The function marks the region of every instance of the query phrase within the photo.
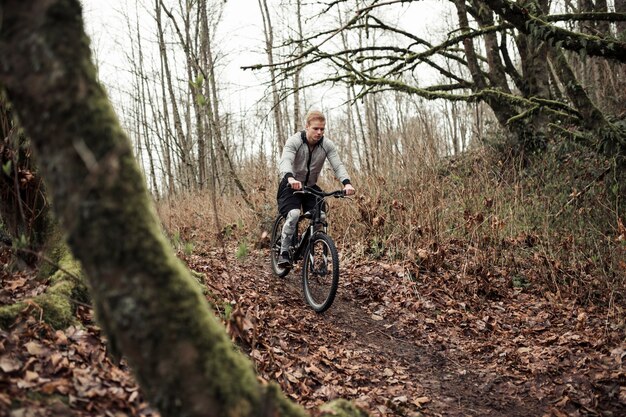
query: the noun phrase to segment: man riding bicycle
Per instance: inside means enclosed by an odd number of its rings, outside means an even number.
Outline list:
[[[338,180],[342,182],[346,195],[351,195],[356,192],[351,183],[346,169],[338,155],[335,144],[330,140],[323,137],[326,121],[325,117],[321,111],[311,111],[306,115],[305,130],[297,133],[290,137],[285,144],[279,164],[279,168],[281,180],[277,194],[278,211],[286,218],[281,237],[281,250],[277,266],[284,267],[291,267],[292,263],[288,249],[296,228],[301,208],[305,212],[314,208],[315,198],[308,194],[293,194],[304,186],[320,189],[316,184],[321,170],[327,158]]]

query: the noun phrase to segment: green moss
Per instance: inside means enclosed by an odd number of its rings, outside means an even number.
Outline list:
[[[346,400],[342,399],[338,399],[324,405],[320,407],[320,411],[322,412],[321,417],[331,416],[338,417],[367,417],[367,414],[352,403]]]
[[[0,328],[6,330],[13,323],[15,319],[27,306],[27,304],[23,302],[19,302],[11,305],[0,307]]]
[[[32,306],[31,312],[35,317],[39,317],[56,329],[63,329],[75,322],[74,312],[75,312],[73,300],[84,302],[89,302],[89,294],[86,286],[82,278],[80,263],[75,260],[65,245],[58,245],[53,256],[59,261],[54,267],[55,272],[50,277],[50,287],[42,294],[31,299],[21,301],[14,304],[0,308],[0,327],[6,328],[12,323],[18,315],[30,306]]]
[[[292,402],[285,397],[278,385],[272,382],[265,386],[265,390],[264,413],[257,413],[257,415],[273,415],[295,417],[304,417],[308,415],[300,406]]]
[[[44,255],[46,259],[40,263],[39,273],[38,274],[40,278],[47,278],[53,275],[58,269],[58,267],[61,262],[70,252],[59,230],[55,227],[49,236],[48,241],[43,250]]]
[[[18,315],[31,306],[30,312],[35,316],[39,317],[56,329],[63,329],[75,322],[73,306],[70,299],[74,286],[70,281],[62,281],[50,287],[44,294],[43,294],[28,300],[22,301],[6,306],[0,307],[0,327],[5,329],[12,324]]]
[[[33,302],[41,308],[43,313],[43,320],[56,329],[63,329],[75,322],[73,306],[70,299],[74,285],[68,281],[62,281],[50,287],[43,295],[34,298]]]

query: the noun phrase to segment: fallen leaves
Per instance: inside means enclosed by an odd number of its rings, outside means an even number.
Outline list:
[[[342,262],[340,286],[334,306],[321,316],[307,308],[302,297],[298,270],[281,280],[269,274],[267,253],[253,250],[245,260],[224,263],[221,251],[207,251],[184,258],[191,268],[206,275],[207,296],[233,339],[253,362],[260,381],[276,381],[290,398],[310,409],[338,397],[350,399],[374,416],[462,415],[473,409],[476,415],[618,415],[626,413],[626,345],[623,325],[608,330],[604,311],[564,302],[558,294],[550,296],[529,293],[510,286],[508,273],[469,263],[465,271],[428,270],[412,263]],[[58,415],[157,416],[148,406],[125,365],[116,366],[107,358],[104,342],[97,328],[90,323],[91,312],[83,311],[84,325],[53,331],[32,318],[17,324],[9,333],[0,333],[0,413],[12,406],[14,416],[45,415],[45,410],[66,407]],[[37,287],[11,276],[14,294],[37,291]],[[66,404],[53,403],[51,397],[64,396]],[[434,259],[435,249],[423,252],[425,259]],[[42,396],[38,402],[28,398],[30,391]],[[13,296],[4,288],[4,297]],[[447,263],[453,252],[448,248]]]
[[[6,415],[23,416],[64,415],[126,415],[157,416],[142,399],[138,392],[136,384],[127,369],[123,370],[111,363],[106,354],[105,346],[97,328],[90,325],[81,328],[73,326],[67,329],[54,331],[49,326],[25,315],[16,322],[10,332],[0,332],[0,342],[3,352],[0,358],[0,367],[2,374],[0,381],[0,415]],[[59,402],[59,396],[66,398],[66,403]]]

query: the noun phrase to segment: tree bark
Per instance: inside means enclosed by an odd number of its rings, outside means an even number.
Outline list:
[[[300,86],[300,78],[302,70],[300,65],[301,59],[299,59],[295,62],[297,67],[294,74],[294,92],[293,97],[294,103],[293,112],[294,118],[293,123],[294,131],[295,133],[303,128],[301,104],[300,93],[301,95]],[[295,0],[296,6],[297,33],[300,40],[304,37],[302,25],[302,0]],[[301,56],[303,51],[302,40],[299,44],[296,52],[297,56]]]
[[[620,22],[616,22],[616,38],[622,41],[622,42],[626,42],[626,21],[622,21]],[[626,13],[626,0],[614,0],[615,11],[619,13]]]
[[[556,73],[565,89],[567,95],[581,115],[581,120],[585,127],[591,130],[597,130],[606,125],[607,121],[604,115],[591,100],[577,79],[565,57],[563,51],[557,48],[549,48],[549,54],[550,60],[555,69]]]
[[[0,29],[0,81],[34,145],[55,201],[55,211],[67,233],[68,243],[89,278],[97,316],[114,352],[118,350],[126,357],[146,395],[164,416],[304,416],[306,412],[286,399],[274,384],[262,385],[256,380],[250,363],[234,349],[222,327],[211,313],[196,282],[167,245],[127,138],[115,115],[104,90],[98,83],[82,21],[79,0],[1,0],[3,23]],[[353,407],[346,415],[358,415]],[[336,410],[321,414],[336,415]]]
[[[537,38],[550,43],[557,44],[566,49],[579,53],[583,52],[590,56],[597,56],[616,60],[626,64],[626,42],[622,41],[616,41],[569,31],[554,25],[552,25],[530,14],[528,10],[519,5],[508,0],[484,0],[487,5],[496,13],[516,27],[520,32],[531,35]]]
[[[488,86],[487,81],[480,66],[472,38],[469,36],[463,39],[463,45],[467,60],[467,65],[474,83],[474,90],[477,91],[485,90]],[[490,97],[486,97],[485,100],[493,110],[496,117],[502,126],[506,126],[508,120],[516,114],[516,111],[509,105],[503,102],[495,100]],[[464,0],[453,0],[457,10],[457,15],[459,22],[461,33],[465,34],[469,34],[470,30],[469,21],[467,15],[467,8]],[[512,126],[512,130],[521,136],[519,130]]]
[[[179,109],[178,107],[168,60],[167,49],[165,42],[161,18],[162,0],[155,0],[155,8],[159,46],[165,75],[165,84],[170,100],[172,115],[174,122],[174,131],[176,140],[176,144],[179,150],[180,162],[179,168],[180,178],[184,188],[188,190],[192,189],[193,180],[193,176],[190,171],[191,169],[191,147],[184,131]]]
[[[485,50],[489,69],[488,76],[492,85],[510,94],[510,89],[507,82],[505,68],[500,57],[500,52],[496,34],[492,31],[484,35]],[[476,17],[479,23],[481,28],[491,27],[495,25],[493,17],[493,12],[480,0],[474,2],[478,13]]]
[[[550,95],[549,84],[549,72],[547,54],[547,46],[545,42],[532,36],[520,33],[516,39],[519,51],[524,82],[524,96],[528,98],[534,98],[549,99]],[[530,118],[534,134],[531,136],[532,140],[527,148],[543,147],[545,138],[539,136],[545,131],[549,119],[545,113],[541,111],[537,111]],[[547,0],[533,0],[531,3],[536,7],[541,17],[549,8]]]

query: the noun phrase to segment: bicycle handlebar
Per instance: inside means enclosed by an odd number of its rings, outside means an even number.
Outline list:
[[[323,198],[329,197],[342,198],[346,197],[345,190],[339,190],[327,192],[320,191],[314,188],[305,186],[301,191],[294,191],[294,194],[298,193],[299,194],[312,194],[317,196]]]

